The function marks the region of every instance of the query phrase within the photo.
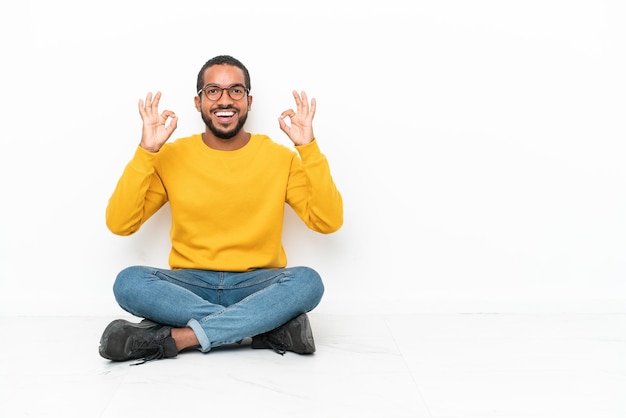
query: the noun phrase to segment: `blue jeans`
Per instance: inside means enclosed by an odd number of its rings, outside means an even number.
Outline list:
[[[173,270],[139,266],[123,269],[117,276],[113,289],[116,300],[123,309],[132,314],[174,327],[189,327],[194,331],[199,342],[201,351],[208,352],[213,347],[236,342],[272,330],[302,313],[309,312],[318,305],[324,292],[324,286],[318,273],[309,267],[295,267],[279,269],[259,269],[247,272],[225,272],[191,269]]]

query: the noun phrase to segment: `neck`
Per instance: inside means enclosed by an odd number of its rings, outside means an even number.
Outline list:
[[[210,148],[222,151],[232,151],[237,150],[245,146],[249,142],[251,135],[243,130],[238,133],[233,137],[229,139],[222,139],[217,137],[211,132],[207,130],[206,132],[202,134],[202,139],[205,144]]]

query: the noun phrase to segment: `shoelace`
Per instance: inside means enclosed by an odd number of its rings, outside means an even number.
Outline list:
[[[152,353],[142,358],[137,362],[130,365],[140,365],[150,361],[164,358],[164,350],[163,345],[159,343],[152,339],[147,340],[138,340],[133,341],[132,350],[156,350]]]
[[[287,345],[279,338],[272,338],[273,334],[263,335],[262,339],[263,343],[271,348],[272,350],[281,355],[285,355],[286,351]]]

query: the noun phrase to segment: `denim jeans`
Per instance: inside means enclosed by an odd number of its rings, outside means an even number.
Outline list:
[[[121,308],[134,315],[174,327],[191,327],[199,341],[201,351],[208,352],[213,347],[236,342],[272,330],[302,313],[309,312],[318,305],[324,292],[324,286],[318,273],[309,267],[295,267],[279,269],[258,269],[246,272],[225,272],[190,269],[173,270],[134,265],[123,270],[118,275],[113,287],[114,295]]]

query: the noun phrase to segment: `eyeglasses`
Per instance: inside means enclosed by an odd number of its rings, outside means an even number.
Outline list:
[[[222,97],[224,90],[228,91],[230,98],[234,100],[239,100],[243,98],[246,94],[249,94],[249,90],[245,86],[241,84],[235,84],[228,87],[222,87],[218,85],[214,84],[208,84],[198,91],[197,94],[200,95],[203,91],[206,98],[212,101],[217,101]]]

